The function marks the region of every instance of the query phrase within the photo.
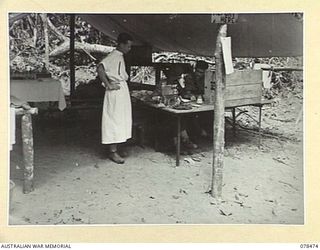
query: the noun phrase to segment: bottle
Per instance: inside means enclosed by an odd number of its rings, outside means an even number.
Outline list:
[[[203,100],[201,95],[200,94],[197,98],[196,103],[199,104],[203,104]]]

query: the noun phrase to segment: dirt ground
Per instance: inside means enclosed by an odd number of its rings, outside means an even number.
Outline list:
[[[75,224],[247,224],[304,224],[303,127],[303,118],[296,122],[303,101],[301,96],[290,95],[283,99],[276,100],[275,106],[265,107],[262,126],[264,134],[259,148],[257,133],[238,128],[235,137],[227,123],[226,130],[226,144],[223,183],[223,200],[218,202],[208,194],[211,185],[212,173],[212,142],[207,138],[199,140],[201,151],[192,155],[184,155],[181,159],[181,166],[176,167],[174,153],[156,152],[150,145],[143,148],[132,143],[128,147],[129,155],[124,165],[118,165],[108,160],[104,155],[100,144],[99,119],[99,112],[93,112],[80,115],[77,119],[51,118],[44,121],[34,120],[35,174],[35,190],[27,195],[22,193],[22,161],[21,144],[18,139],[10,156],[10,177],[16,184],[12,196],[9,225],[52,225]],[[243,114],[240,123],[244,126],[254,126],[249,117]],[[256,111],[247,114],[257,115]]]

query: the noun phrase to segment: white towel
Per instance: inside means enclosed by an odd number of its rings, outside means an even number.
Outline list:
[[[222,49],[223,53],[223,57],[225,66],[225,70],[226,74],[230,74],[234,72],[234,70],[232,60],[231,43],[231,37],[221,37]]]
[[[262,75],[263,87],[269,89],[272,87],[271,80],[272,76],[272,72],[268,70],[263,70]],[[255,63],[253,69],[254,69],[258,70],[262,68],[268,68],[266,69],[270,68],[271,70],[271,66],[267,64]]]

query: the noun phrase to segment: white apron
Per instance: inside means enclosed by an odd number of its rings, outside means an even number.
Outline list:
[[[102,144],[107,144],[120,143],[124,142],[132,136],[132,113],[130,96],[128,87],[126,81],[129,78],[125,70],[125,66],[123,58],[122,53],[116,50],[108,55],[101,63],[103,64],[107,75],[109,80],[113,83],[119,84],[120,88],[119,90],[106,90],[105,92],[103,108],[101,133],[102,137]]]
[[[120,82],[120,90],[109,91],[105,91],[102,119],[102,143],[105,144],[119,143],[124,142],[132,136],[132,117],[131,104],[129,92],[128,87],[126,82]]]

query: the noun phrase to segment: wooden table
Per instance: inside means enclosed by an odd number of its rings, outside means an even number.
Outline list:
[[[177,128],[176,133],[177,131],[176,157],[176,166],[180,165],[181,138],[181,120],[183,116],[188,115],[195,115],[202,112],[214,112],[214,105],[208,104],[203,104],[188,110],[178,110],[173,108],[167,107],[162,107],[156,104],[151,104],[153,103],[143,101],[137,98],[133,97],[137,104],[153,109],[155,112],[162,112],[176,119]],[[233,125],[233,129],[235,129],[236,115],[236,108],[246,106],[254,106],[259,108],[258,130],[259,134],[259,144],[261,139],[261,128],[262,108],[264,105],[273,103],[271,101],[263,101],[259,103],[250,103],[239,106],[229,106],[225,107],[226,111],[231,111],[232,113]]]
[[[64,110],[66,107],[66,103],[61,83],[57,80],[50,78],[42,78],[44,79],[29,80],[31,79],[21,80],[10,80],[10,95],[12,95],[23,101],[30,102],[47,102],[54,101],[58,102],[58,106],[60,110]]]
[[[42,78],[33,80],[29,79],[19,80],[10,79],[10,96],[13,96],[21,101],[28,102],[58,102],[58,107],[62,112],[66,107],[66,103],[61,83],[57,80],[50,78]],[[34,174],[34,156],[33,139],[32,116],[38,113],[38,108],[33,108],[26,110],[22,108],[15,109],[15,115],[21,118],[22,141],[23,155],[24,167],[23,190],[24,193],[28,193],[34,190],[33,178]]]

